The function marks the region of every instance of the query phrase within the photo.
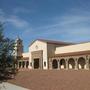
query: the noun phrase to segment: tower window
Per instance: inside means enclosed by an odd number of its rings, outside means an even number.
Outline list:
[[[20,45],[20,42],[19,43]]]

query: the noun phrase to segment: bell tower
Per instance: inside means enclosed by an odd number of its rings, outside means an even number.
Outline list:
[[[15,41],[15,53],[14,54],[17,60],[20,60],[22,58],[23,48],[22,41],[18,36]]]

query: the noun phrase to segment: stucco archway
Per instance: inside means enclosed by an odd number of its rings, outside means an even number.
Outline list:
[[[22,64],[22,68],[26,67],[25,66],[25,61],[23,61]]]
[[[71,69],[75,69],[75,62],[73,58],[70,58],[68,61],[68,68]]]
[[[26,61],[26,67],[27,69],[29,65],[29,61]]]
[[[19,68],[21,68],[22,64],[23,63],[19,62]]]
[[[66,64],[65,59],[61,59],[60,62],[60,67],[61,69],[65,69],[66,68]]]
[[[78,59],[78,69],[85,69],[85,58],[81,57]]]
[[[52,67],[53,69],[57,69],[58,67],[58,62],[55,58],[52,63]]]
[[[90,68],[90,57],[89,59],[89,70]]]

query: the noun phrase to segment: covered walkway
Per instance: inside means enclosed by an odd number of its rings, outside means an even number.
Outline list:
[[[49,61],[49,69],[65,69],[65,70],[69,69],[78,70],[82,69],[89,70],[90,68],[90,55],[79,55],[81,56],[76,56],[62,57],[58,57],[50,58]]]

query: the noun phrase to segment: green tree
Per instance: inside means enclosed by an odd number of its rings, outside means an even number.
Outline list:
[[[4,24],[0,23],[0,75],[1,79],[3,77],[9,77],[13,74],[15,74],[16,67],[15,69],[15,67],[16,61],[13,54],[14,48],[14,44],[15,46],[14,42],[15,41],[8,38],[5,38],[4,34],[3,36],[3,25]]]

